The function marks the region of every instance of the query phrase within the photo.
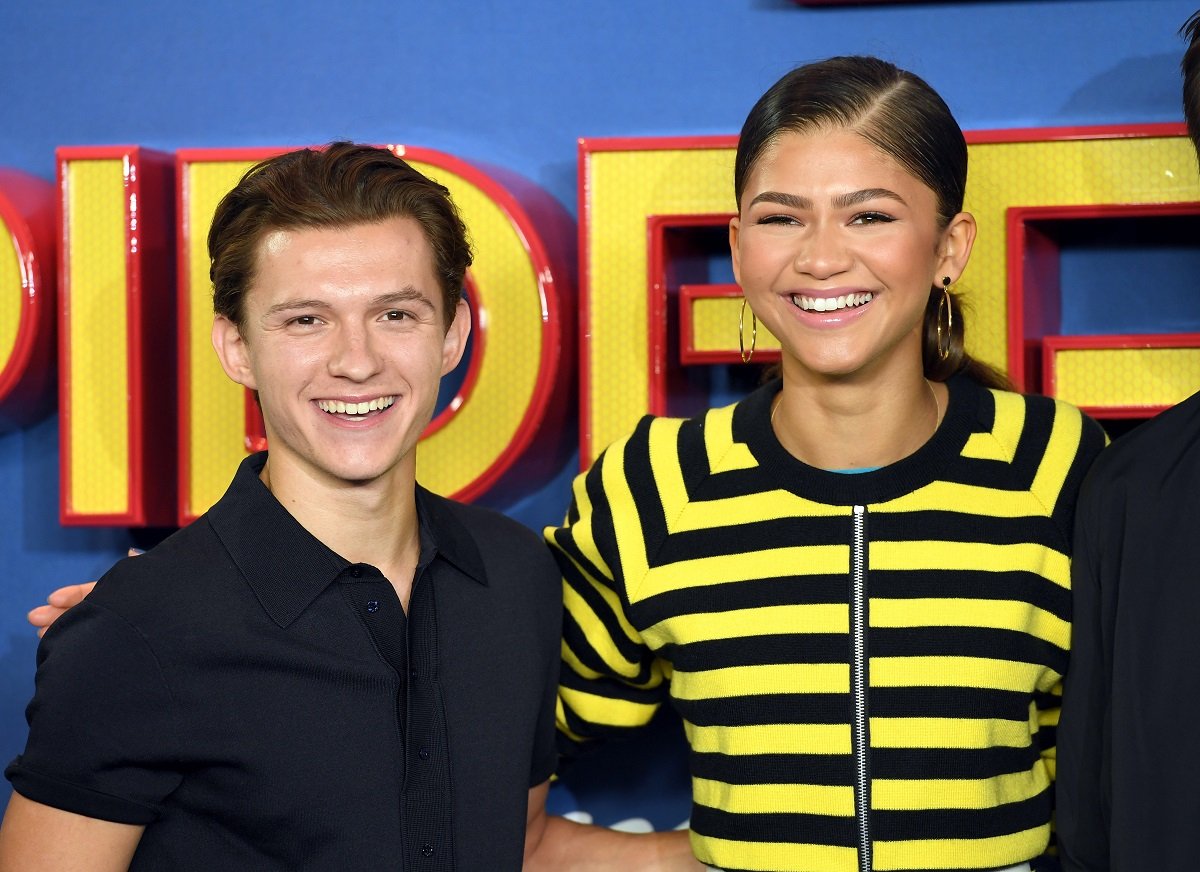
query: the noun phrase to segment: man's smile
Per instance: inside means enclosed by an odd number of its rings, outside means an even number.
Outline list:
[[[383,411],[390,407],[397,399],[396,395],[388,395],[361,401],[347,401],[332,399],[317,400],[316,404],[322,411],[332,415],[349,416],[353,420],[360,420],[370,413]]]

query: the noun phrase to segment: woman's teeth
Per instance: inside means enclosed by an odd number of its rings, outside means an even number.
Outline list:
[[[791,301],[794,305],[806,311],[826,312],[863,305],[873,300],[873,294],[869,292],[863,292],[834,297],[814,297],[792,294]]]

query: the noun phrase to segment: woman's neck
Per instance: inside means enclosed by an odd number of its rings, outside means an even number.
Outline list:
[[[905,373],[899,376],[871,379],[790,378],[785,370],[783,387],[772,403],[771,424],[780,443],[791,455],[813,467],[830,470],[844,470],[887,466],[914,453],[930,439],[940,424],[948,402],[948,391],[944,385],[927,381],[920,373]]]

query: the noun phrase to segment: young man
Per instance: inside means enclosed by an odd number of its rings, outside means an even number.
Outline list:
[[[415,483],[415,447],[433,413],[440,379],[460,361],[469,330],[469,311],[459,292],[472,255],[448,192],[385,150],[337,143],[272,158],[250,171],[218,207],[209,237],[214,293],[213,345],[228,377],[258,394],[271,451],[246,458],[225,496],[202,518],[144,556],[118,564],[42,643],[27,748],[6,770],[15,790],[0,831],[1,872],[143,870],[486,870],[569,867],[582,855],[627,868],[655,868],[665,844],[687,869],[686,842],[580,828],[545,814],[546,785],[555,765],[553,725],[561,619],[560,575],[536,534],[496,513],[438,498]]]
[[[1200,455],[1200,394],[1195,395],[1120,439],[1100,456],[1084,485],[1078,506],[1072,576],[1074,607],[1072,650],[1058,735],[1058,834],[1063,867],[1070,872],[1192,872],[1200,867],[1200,853],[1194,831],[1200,819],[1200,746],[1192,733],[1200,717]],[[1198,12],[1183,27],[1190,43],[1183,60],[1184,110],[1191,140],[1200,151],[1200,16]]]

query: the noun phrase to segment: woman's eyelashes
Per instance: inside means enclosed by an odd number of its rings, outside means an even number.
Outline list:
[[[859,225],[865,225],[889,223],[897,219],[886,213],[873,211],[856,214],[849,223]]]
[[[884,212],[874,211],[855,213],[847,222],[848,225],[865,226],[890,223],[897,220],[894,216]],[[757,223],[765,225],[799,225],[805,223],[798,217],[793,215],[779,214],[769,214],[758,219]]]

